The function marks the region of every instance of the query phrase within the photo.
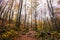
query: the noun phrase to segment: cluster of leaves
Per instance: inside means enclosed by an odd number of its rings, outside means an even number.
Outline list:
[[[45,39],[49,40],[53,40],[60,39],[60,31],[58,30],[59,31],[54,31],[48,32],[42,31],[44,32],[36,31],[35,37],[40,40],[41,40],[42,37],[42,40],[46,40]]]
[[[14,28],[10,28],[10,26],[8,25],[4,26],[2,27],[1,25],[0,27],[0,39],[3,40],[9,40],[7,39],[11,40],[16,36],[18,35],[18,31],[17,30],[16,31],[14,26]],[[18,28],[16,28],[16,29],[17,29]]]
[[[35,35],[36,38],[41,40],[42,37],[43,39],[43,40],[47,39],[50,40],[54,40],[59,39],[60,40],[60,24],[59,26],[60,22],[59,24],[60,20],[58,18],[56,21],[57,25],[57,29],[56,27],[57,31],[56,29],[55,31],[54,28],[48,25],[48,22],[46,25],[48,26],[43,25],[43,26],[37,24],[37,27],[35,27],[36,34]],[[53,30],[51,29],[52,28],[53,28]],[[57,20],[58,20],[58,21],[57,22]],[[33,27],[33,29],[34,29],[34,28]]]
[[[16,34],[17,36],[17,31],[11,30],[9,31],[8,31],[2,34],[2,38],[6,40],[10,39],[11,40]]]
[[[13,37],[17,37],[21,35],[25,35],[29,30],[29,28],[28,27],[24,27],[20,25],[20,27],[15,26],[17,25],[11,26],[11,22],[10,24],[8,23],[4,25],[2,26],[4,27],[0,26],[0,39],[3,40],[9,40],[7,39],[11,40],[15,38]],[[14,22],[14,24],[15,24],[15,23]],[[12,25],[13,25],[13,24],[12,23]]]

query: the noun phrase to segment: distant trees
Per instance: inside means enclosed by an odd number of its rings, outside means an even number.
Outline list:
[[[21,20],[21,14],[22,10],[23,0],[19,0],[19,4],[18,9],[17,21],[16,26],[19,27],[20,27],[20,26],[21,22],[20,24]]]
[[[1,5],[2,1],[3,0],[0,0],[0,12],[2,7]]]
[[[54,9],[52,4],[53,2],[53,0],[48,0],[50,1],[47,0],[47,3],[49,11],[50,16],[53,29],[54,31],[54,29],[57,30],[57,26],[56,21],[57,23],[56,19],[56,16],[54,14]]]
[[[4,0],[0,0],[0,4],[2,1]]]

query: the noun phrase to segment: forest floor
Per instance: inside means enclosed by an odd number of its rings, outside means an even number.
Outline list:
[[[31,30],[30,31],[25,34],[26,35],[21,35],[20,37],[13,39],[16,40],[37,40],[37,38],[35,38],[35,31]]]

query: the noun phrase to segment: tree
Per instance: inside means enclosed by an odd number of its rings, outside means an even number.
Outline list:
[[[17,21],[16,26],[19,27],[20,27],[20,26],[21,22],[20,24],[21,20],[21,14],[22,10],[23,0],[19,0],[18,12]]]
[[[52,1],[54,0],[48,0],[50,1],[47,0],[47,3],[50,14],[50,16],[52,24],[53,30],[57,30],[56,20],[56,16],[54,14],[54,10],[52,5]]]

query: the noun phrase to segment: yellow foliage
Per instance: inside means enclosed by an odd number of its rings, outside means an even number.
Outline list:
[[[43,26],[39,26],[38,24],[37,29],[37,30],[41,30],[39,31],[43,30]]]
[[[1,36],[4,38],[8,37],[9,35],[6,33]],[[7,35],[8,35],[8,36]]]
[[[17,33],[17,31],[11,30],[9,31],[5,32],[7,33],[2,34],[3,39],[4,38],[7,38],[13,35],[16,35]]]

